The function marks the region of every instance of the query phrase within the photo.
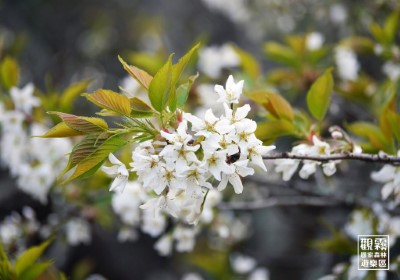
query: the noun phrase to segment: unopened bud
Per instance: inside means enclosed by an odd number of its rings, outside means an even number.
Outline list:
[[[339,131],[333,131],[331,134],[332,138],[337,139],[341,139],[343,138],[343,134]]]

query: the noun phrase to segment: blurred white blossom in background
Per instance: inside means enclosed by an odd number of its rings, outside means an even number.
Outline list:
[[[211,46],[202,48],[199,52],[199,60],[198,65],[200,72],[205,74],[211,78],[215,79],[220,77],[223,69],[236,67],[240,65],[240,59],[231,45],[225,44],[221,46]]]
[[[360,67],[356,54],[351,49],[347,47],[340,46],[335,48],[335,61],[337,66],[337,70],[340,78],[345,81],[348,80],[353,81],[358,79],[358,74]]]

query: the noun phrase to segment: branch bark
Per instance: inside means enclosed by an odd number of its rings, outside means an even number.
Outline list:
[[[391,155],[371,154],[364,154],[345,153],[335,154],[324,156],[308,156],[298,155],[287,152],[279,153],[264,156],[263,158],[264,160],[287,159],[309,160],[322,162],[326,162],[334,160],[355,160],[367,162],[382,163],[396,165],[400,165],[400,157]]]

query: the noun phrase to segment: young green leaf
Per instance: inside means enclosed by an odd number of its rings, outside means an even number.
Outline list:
[[[18,277],[19,280],[37,280],[46,270],[49,266],[53,264],[53,261],[45,261],[47,262],[42,262],[36,263],[29,267],[20,275]]]
[[[274,116],[279,119],[283,119],[292,120],[294,119],[294,115],[293,110],[291,106],[287,101],[287,100],[280,95],[272,92],[262,91],[257,91],[249,95],[249,98],[261,105],[267,110]]]
[[[261,67],[257,60],[253,55],[246,51],[236,46],[234,46],[234,48],[235,52],[239,55],[241,63],[241,65],[245,73],[255,80],[256,79],[260,76],[261,71]]]
[[[264,45],[264,50],[269,58],[274,61],[281,63],[294,68],[299,68],[300,66],[300,62],[294,51],[287,47],[283,45],[273,42],[269,42]]]
[[[130,99],[131,109],[135,111],[146,112],[152,112],[153,110],[148,104],[139,98],[135,97],[131,98]]]
[[[1,241],[0,244],[0,261],[8,261],[8,258],[5,252]]]
[[[382,29],[380,25],[376,23],[372,23],[369,27],[369,29],[373,36],[379,43],[384,44],[388,43],[388,39],[386,35],[384,30]]]
[[[44,134],[40,136],[36,136],[42,138],[55,138],[70,137],[77,136],[85,134],[84,133],[77,130],[73,129],[70,127],[64,122],[61,122],[59,123],[49,130]]]
[[[396,139],[399,144],[400,142],[400,115],[393,111],[389,111],[387,115],[387,120],[392,132]]]
[[[83,177],[86,175],[90,175],[94,173],[102,164],[106,160],[110,153],[112,153],[116,151],[126,144],[127,141],[125,139],[122,135],[115,135],[110,137],[106,140],[92,153],[84,159],[77,164],[74,173],[63,183],[66,183],[72,180]]]
[[[128,97],[110,90],[100,89],[91,94],[84,94],[88,100],[100,107],[107,110],[111,111],[123,116],[129,116],[131,111],[131,106]]]
[[[318,78],[313,84],[307,94],[307,105],[310,112],[317,120],[321,121],[324,117],[328,109],[334,84],[332,74],[332,68],[330,68],[325,71],[323,75]]]
[[[172,70],[172,86],[176,86],[175,85],[178,81],[191,58],[198,49],[200,45],[200,42],[193,47],[182,57],[181,57],[177,63],[173,65]]]
[[[189,93],[194,82],[197,78],[199,76],[198,72],[196,75],[193,75],[189,77],[189,81],[179,86],[176,91],[177,97],[177,104],[178,108],[182,108],[185,104],[188,98],[189,94]]]
[[[154,116],[155,112],[156,113],[153,108],[150,107],[147,103],[140,99],[136,97],[134,97],[129,99],[131,104],[131,117],[138,118],[145,118]]]
[[[59,116],[67,126],[74,130],[81,132],[84,134],[87,134],[99,132],[109,129],[107,124],[103,119],[90,117],[75,116],[75,115],[58,112],[49,112],[49,114],[53,114]]]
[[[399,12],[395,11],[387,18],[383,27],[384,32],[388,41],[388,43],[392,43],[395,40],[396,34],[398,31],[398,26],[399,16]]]
[[[200,45],[200,42],[193,47],[181,58],[179,60],[176,64],[173,65],[172,72],[171,93],[171,95],[169,101],[169,107],[172,112],[176,110],[177,104],[178,103],[177,90],[175,87],[180,77],[190,60],[194,54],[198,49]]]
[[[32,266],[43,253],[44,251],[49,245],[52,241],[52,239],[51,239],[44,242],[37,246],[32,247],[28,249],[19,256],[15,263],[14,267],[15,273],[19,276],[20,276]]]
[[[257,138],[261,140],[265,143],[270,143],[274,142],[277,138],[282,136],[289,135],[293,134],[296,129],[296,127],[290,122],[284,119],[281,120],[271,121],[266,122],[258,123],[256,132],[255,133]]]
[[[103,144],[105,140],[106,140],[111,136],[108,134],[104,135],[104,134],[94,134],[86,136],[82,141],[81,141],[74,146],[71,153],[69,157],[69,160],[67,165],[62,173],[63,174],[64,174],[70,170],[97,150],[97,148]]]
[[[130,65],[128,65],[119,55],[118,58],[126,71],[144,88],[147,90],[148,90],[153,77],[145,71],[134,66]]]
[[[166,105],[170,97],[171,92],[172,78],[172,55],[170,55],[167,61],[163,66],[156,74],[152,80],[149,86],[149,98],[153,107],[159,112],[162,112]]]
[[[13,272],[11,264],[7,261],[1,261],[0,259],[0,279],[3,280],[15,280],[16,278],[15,273]]]
[[[72,108],[73,103],[74,99],[84,92],[90,83],[90,80],[82,80],[71,85],[65,89],[61,96],[60,101],[60,110],[64,112],[70,112]]]
[[[126,55],[127,60],[138,68],[139,68],[149,73],[149,74],[156,73],[158,69],[160,69],[165,62],[165,58],[164,51],[162,50],[155,53],[153,52],[144,51],[140,51],[128,52]]]
[[[336,230],[335,230],[332,237],[313,241],[311,245],[319,250],[328,252],[333,253],[351,255],[357,254],[357,250],[355,245],[343,232]]]
[[[16,60],[10,57],[5,57],[7,58],[4,58],[0,65],[0,81],[5,89],[8,90],[12,87],[17,85],[19,80],[20,72],[20,70]]]
[[[355,122],[347,126],[347,129],[354,134],[360,137],[368,139],[372,145],[373,146],[378,150],[382,150],[386,152],[390,153],[394,152],[391,150],[393,150],[385,136],[379,127],[371,123],[365,122]]]

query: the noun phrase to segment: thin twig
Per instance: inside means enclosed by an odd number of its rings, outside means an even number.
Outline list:
[[[371,162],[391,164],[396,165],[400,164],[400,157],[391,155],[379,154],[363,154],[345,153],[335,154],[323,156],[316,156],[298,155],[287,152],[279,153],[264,156],[263,158],[264,160],[287,159],[309,160],[322,162],[326,162],[334,160],[357,160],[367,162]]]

